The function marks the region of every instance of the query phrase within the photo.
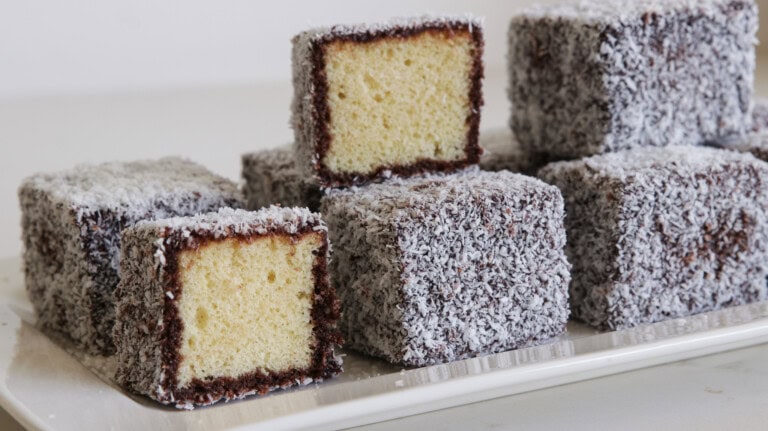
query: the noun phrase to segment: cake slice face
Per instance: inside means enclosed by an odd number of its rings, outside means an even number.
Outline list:
[[[334,325],[339,315],[339,303],[329,283],[326,267],[329,253],[326,227],[318,215],[305,209],[271,207],[255,212],[227,209],[194,217],[181,217],[141,223],[125,231],[121,264],[123,277],[117,291],[117,322],[114,333],[118,364],[116,380],[128,389],[179,408],[189,408],[326,379],[341,373],[341,361],[334,356],[333,346],[341,342]]]
[[[184,325],[181,340],[178,385],[187,385],[195,379],[203,380],[211,376],[240,376],[257,369],[264,373],[310,367],[312,358],[313,330],[311,315],[314,280],[312,270],[316,257],[314,253],[323,248],[322,234],[312,233],[303,236],[294,243],[289,236],[265,236],[246,242],[236,238],[208,243],[197,250],[184,250],[179,255],[179,275],[182,293],[178,303],[179,316]]]
[[[409,165],[425,159],[456,161],[466,157],[465,146],[468,127],[466,119],[471,102],[469,96],[469,78],[473,65],[473,41],[470,32],[426,31],[403,39],[385,38],[364,43],[346,40],[332,42],[325,46],[326,71],[328,83],[328,104],[331,114],[329,129],[332,140],[324,159],[325,166],[331,171],[350,173],[372,173],[381,166],[394,165]]]
[[[481,151],[477,143],[481,92],[483,39],[479,23],[470,20],[430,19],[424,18],[373,26],[337,27],[301,33],[294,41],[294,126],[300,156],[321,186],[330,187],[360,184],[392,173],[405,176],[428,171],[452,171],[478,162]]]

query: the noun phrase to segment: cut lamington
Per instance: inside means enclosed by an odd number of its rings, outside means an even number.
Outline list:
[[[607,0],[588,0],[557,5],[536,6],[512,19],[509,32],[510,99],[512,103],[511,125],[525,152],[544,154],[553,158],[568,159],[644,146],[689,145],[738,141],[750,130],[758,14],[754,0]]]
[[[255,210],[275,204],[279,204],[284,207],[305,207],[317,212],[322,192],[320,188],[298,168],[294,151],[289,145],[273,149],[244,154],[242,158],[242,176],[244,180],[243,192],[249,209]]]
[[[341,361],[333,355],[333,346],[341,341],[334,326],[340,312],[338,301],[329,283],[326,267],[329,254],[327,228],[318,215],[305,209],[271,207],[255,212],[228,209],[193,217],[181,217],[140,223],[124,232],[121,265],[122,277],[117,292],[117,322],[114,333],[118,362],[117,381],[128,389],[179,408],[188,408],[304,384],[329,378],[341,372]]]
[[[114,351],[111,335],[114,318],[113,292],[119,280],[118,266],[121,230],[141,220],[207,212],[226,206],[242,206],[242,200],[235,184],[210,172],[198,164],[177,158],[166,158],[161,160],[81,166],[68,171],[35,175],[24,180],[19,190],[24,248],[24,268],[26,289],[42,327],[55,330],[69,336],[78,346],[91,352],[107,354]]]
[[[577,161],[552,163],[541,170],[538,176],[560,188],[564,195],[567,212],[568,256],[573,265],[571,289],[571,308],[575,317],[599,328],[619,329],[766,299],[768,264],[768,165],[748,154],[703,147],[672,146],[663,148],[646,148],[591,157]]]
[[[322,208],[336,252],[331,268],[334,285],[338,290],[344,312],[339,325],[347,347],[400,364],[418,366],[449,361],[531,345],[562,333],[568,318],[569,265],[564,254],[565,237],[563,200],[557,189],[533,178],[507,172],[496,173],[476,171],[454,175],[392,181],[351,190],[333,191],[322,198]]]
[[[432,171],[453,171],[478,162],[481,152],[477,139],[482,101],[481,81],[483,76],[482,52],[484,42],[479,21],[463,18],[424,17],[372,25],[337,26],[306,31],[293,39],[293,76],[294,94],[292,120],[301,169],[323,187],[357,185],[393,174],[403,176]]]

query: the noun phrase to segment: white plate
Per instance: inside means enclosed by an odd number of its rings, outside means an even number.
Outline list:
[[[25,297],[19,259],[0,260],[0,405],[26,427],[48,429],[188,429],[263,428],[272,429],[300,427],[337,428],[369,423],[532,390],[760,343],[768,341],[768,301],[615,332],[599,333],[577,323],[569,324],[567,334],[545,345],[429,367],[404,370],[373,359],[349,353],[345,357],[345,372],[337,378],[326,382],[192,411],[179,411],[124,392],[110,380],[110,359],[80,355],[60,340],[55,342],[35,329],[31,306]]]

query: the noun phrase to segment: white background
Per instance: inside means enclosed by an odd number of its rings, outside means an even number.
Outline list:
[[[482,128],[504,127],[509,109],[505,94],[505,33],[510,16],[531,1],[390,0],[383,2],[343,1],[321,1],[185,0],[74,0],[70,1],[0,0],[0,205],[0,257],[17,255],[21,248],[16,189],[23,178],[35,172],[65,169],[83,162],[151,158],[167,155],[185,155],[234,180],[239,176],[239,156],[245,152],[290,142],[292,134],[288,126],[290,97],[290,37],[309,26],[375,21],[390,17],[428,13],[472,14],[485,17],[487,75]]]
[[[124,1],[106,0],[55,1],[25,0],[0,2],[0,51],[1,67],[0,97],[26,97],[32,95],[99,93],[116,91],[175,88],[205,85],[244,85],[267,81],[286,82],[290,75],[290,39],[294,34],[311,26],[374,21],[393,16],[418,15],[429,12],[459,14],[470,13],[487,19],[487,59],[491,67],[504,63],[505,33],[509,17],[522,5],[531,2],[482,0],[471,1],[393,0],[374,2],[334,0],[330,1],[307,1],[285,0],[266,3],[252,0],[173,0],[169,1],[143,0]]]

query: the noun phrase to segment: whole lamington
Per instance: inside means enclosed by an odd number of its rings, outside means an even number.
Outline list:
[[[768,298],[766,279],[768,272],[768,165],[748,154],[702,147],[671,146],[666,148],[640,149],[591,157],[577,161],[552,163],[539,172],[540,177],[562,189],[567,210],[568,256],[573,265],[571,289],[572,312],[575,317],[599,328],[619,329],[761,300]]]
[[[511,126],[523,149],[531,153],[543,153],[552,158],[567,159],[644,146],[692,145],[738,141],[750,130],[758,16],[756,4],[751,0],[587,0],[559,5],[536,6],[512,19],[509,32],[510,99],[512,103]]]
[[[424,17],[396,20],[373,25],[339,26],[309,30],[293,38],[293,76],[294,96],[292,108],[292,120],[300,169],[322,187],[335,187],[357,185],[394,175],[405,176],[427,172],[451,172],[477,163],[481,153],[478,143],[483,71],[482,55],[484,43],[481,22],[472,18]]]
[[[342,301],[343,314],[340,325],[347,347],[400,364],[419,366],[449,361],[537,344],[563,332],[569,315],[567,291],[570,267],[564,255],[565,238],[563,200],[557,189],[533,178],[507,172],[468,172],[460,175],[401,180],[343,191],[334,191],[323,198],[321,205],[337,255],[331,264],[332,279]]]

